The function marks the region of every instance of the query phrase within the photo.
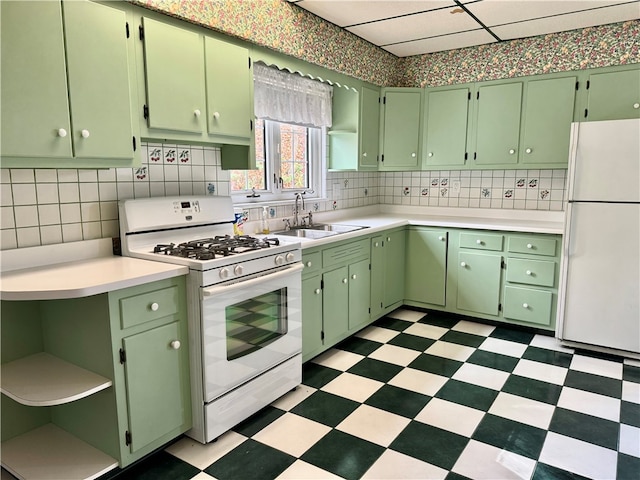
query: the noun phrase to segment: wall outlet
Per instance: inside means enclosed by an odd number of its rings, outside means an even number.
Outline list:
[[[452,192],[457,193],[459,193],[461,188],[461,184],[459,180],[453,180],[451,183],[451,188]]]

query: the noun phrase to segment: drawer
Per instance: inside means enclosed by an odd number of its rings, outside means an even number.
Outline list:
[[[552,261],[537,260],[514,258],[507,258],[506,280],[509,282],[550,287],[554,287],[555,269],[556,263]]]
[[[470,248],[483,250],[502,251],[503,247],[503,235],[483,233],[460,233],[460,247],[465,248]]]
[[[178,287],[174,286],[142,294],[120,299],[120,305],[121,327],[123,329],[138,325],[167,316],[176,314],[179,309],[179,292]]]
[[[553,293],[548,291],[511,286],[506,286],[504,292],[504,298],[503,315],[505,318],[517,320],[543,325],[551,325],[552,321],[551,314],[553,299]]]
[[[303,253],[302,257],[302,261],[304,265],[304,268],[302,272],[302,276],[313,274],[321,270],[321,263],[322,257],[321,252],[317,252],[309,253]]]
[[[368,237],[366,239],[323,250],[322,255],[322,261],[323,267],[328,267],[348,262],[364,257],[369,257],[370,249],[370,241]]]
[[[556,256],[557,240],[554,238],[547,238],[536,236],[510,236],[508,242],[508,252],[552,256]]]

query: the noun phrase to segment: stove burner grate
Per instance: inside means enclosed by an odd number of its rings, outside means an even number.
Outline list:
[[[176,256],[199,260],[209,260],[213,259],[271,247],[279,245],[279,239],[275,238],[266,238],[260,239],[245,235],[237,235],[235,236],[226,235],[209,238],[194,240],[177,244],[173,243],[165,244],[159,244],[155,246],[153,252],[160,254]]]

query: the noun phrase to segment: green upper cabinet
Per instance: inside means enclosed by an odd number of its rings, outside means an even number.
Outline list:
[[[160,22],[143,16],[142,21],[143,31],[142,35],[144,47],[144,67],[146,91],[146,104],[144,110],[148,128],[193,133],[203,133],[206,123],[205,78],[204,69],[203,36],[197,33]]]
[[[127,13],[117,8],[86,1],[64,2],[1,2],[2,35],[1,44],[2,159],[4,167],[94,167],[133,166],[136,155],[135,128],[132,121],[132,84],[136,81],[130,74],[130,59],[133,46],[128,37]]]
[[[420,147],[422,100],[423,90],[418,88],[385,88],[383,94],[382,146],[380,170],[392,171],[411,170],[419,170],[420,164]]]
[[[432,90],[426,93],[426,99],[424,163],[425,167],[459,167],[465,165],[467,156],[467,134],[469,106],[471,95],[471,87],[466,87]]]
[[[206,81],[207,115],[207,126],[209,134],[218,136],[233,137],[249,140],[253,134],[252,124],[253,118],[253,80],[251,62],[248,49],[209,37],[205,37],[205,59]]]
[[[526,92],[522,120],[522,127],[520,155],[520,164],[534,167],[566,166],[568,161],[569,149],[570,128],[574,117],[577,77],[570,77],[536,80],[526,82]]]
[[[476,94],[475,140],[474,165],[517,165],[518,159],[521,109],[523,82],[511,82],[479,86]]]
[[[588,78],[587,94],[588,96],[586,109],[584,113],[584,120],[591,121],[619,119],[640,118],[640,69],[636,69],[602,73],[592,73]]]
[[[378,166],[379,146],[380,101],[380,93],[378,89],[363,86],[361,89],[360,104],[360,143],[359,170],[377,170]]]

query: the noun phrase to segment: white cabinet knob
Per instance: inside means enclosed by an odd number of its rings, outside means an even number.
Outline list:
[[[201,116],[201,111],[199,109],[195,109],[194,111],[194,115],[197,119],[198,118]]]
[[[214,119],[219,119],[220,115],[220,113],[218,112],[214,112],[213,115]]]
[[[318,288],[314,290],[315,295],[316,294],[320,294],[321,290]]]
[[[461,267],[465,268],[467,266],[466,262],[461,262],[460,265]]]
[[[637,102],[633,104],[633,108],[635,109],[639,109],[640,107],[640,103],[637,103]]]
[[[476,239],[476,244],[481,245],[483,244],[482,240],[478,239],[477,241]]]
[[[170,342],[170,347],[175,350],[177,350],[180,348],[181,344],[182,343],[178,340],[174,340]]]
[[[357,276],[356,274],[352,274],[351,278],[354,280],[358,277]]]
[[[526,273],[526,275],[530,276],[532,275],[532,271],[530,270],[528,270],[524,273]]]
[[[312,266],[312,262],[310,261],[309,260],[306,264],[307,267],[311,267]]]
[[[343,284],[346,284],[348,281],[347,277],[346,279],[345,277],[342,281]]]
[[[391,237],[387,237],[386,241],[387,239],[387,242],[389,242],[391,241]]]
[[[81,136],[84,138],[88,138],[90,136],[90,132],[88,130],[84,129],[81,132]]]
[[[526,245],[527,250],[528,249],[532,249],[533,247],[533,245],[529,243],[529,244]]]
[[[159,308],[159,304],[155,302],[150,305],[150,309],[153,311],[158,311]]]
[[[379,246],[379,242],[374,242],[374,247],[378,247]]]
[[[515,149],[510,149],[509,152],[510,156],[511,155],[515,154]]]
[[[440,236],[437,238],[441,241],[444,241],[445,239],[445,237],[444,236]]]
[[[433,152],[429,152],[428,155],[428,157],[433,157]]]
[[[523,308],[528,309],[529,307],[528,303],[523,303]]]
[[[367,153],[365,151],[362,156],[365,157],[367,157]]]
[[[414,158],[416,157],[416,153],[414,152],[410,155]]]
[[[66,137],[67,135],[67,131],[63,128],[58,129],[58,133],[57,131],[59,137]]]
[[[524,151],[528,154],[532,153],[532,149],[530,148],[528,148]]]

